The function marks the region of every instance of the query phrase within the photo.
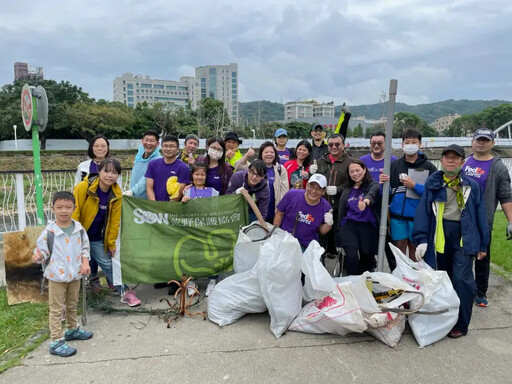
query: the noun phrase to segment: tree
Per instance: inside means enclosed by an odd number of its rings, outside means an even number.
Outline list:
[[[359,123],[353,130],[353,137],[358,138],[362,138],[364,136],[363,129],[362,125]]]
[[[350,127],[348,128],[347,129],[347,137],[354,137],[353,135],[353,131]]]
[[[365,138],[370,138],[372,134],[376,133],[377,132],[385,132],[385,128],[384,124],[381,123],[373,125],[366,129],[365,134]]]
[[[294,139],[306,139],[311,137],[310,133],[311,131],[311,123],[292,121],[285,125],[285,129],[287,130],[288,136],[289,138]]]
[[[199,125],[208,127],[215,136],[219,136],[221,137],[232,128],[230,119],[222,101],[211,98],[204,98],[201,102],[197,112],[198,120]]]
[[[404,130],[411,128],[415,129],[423,133],[424,131],[430,133],[428,123],[420,118],[416,115],[411,113],[405,112],[399,112],[394,114],[393,137],[396,138],[401,138]]]

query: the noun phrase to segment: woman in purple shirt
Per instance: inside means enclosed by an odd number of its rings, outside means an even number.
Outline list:
[[[205,185],[218,191],[220,195],[226,194],[227,187],[233,173],[233,168],[225,159],[226,148],[224,140],[220,138],[213,137],[208,139],[206,143],[206,148],[207,152],[205,156],[199,158],[195,161],[205,163],[207,166],[206,183]]]
[[[367,167],[362,161],[355,159],[350,162],[348,167],[349,177],[348,183],[350,188],[345,189],[340,197],[339,208],[339,217],[340,223],[337,235],[337,244],[345,250],[345,265],[348,275],[358,275],[366,271],[374,270],[376,265],[375,256],[378,250],[378,228],[380,204],[380,191],[379,184],[374,181]]]

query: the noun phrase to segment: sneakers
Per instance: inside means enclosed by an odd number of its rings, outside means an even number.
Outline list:
[[[122,297],[120,301],[123,303],[127,304],[128,306],[133,307],[141,305],[141,301],[137,298],[135,292],[132,290],[127,290],[125,294]]]
[[[208,285],[206,289],[205,296],[209,296],[212,292],[214,289],[216,284],[216,280],[214,279],[210,279]]]
[[[488,305],[488,301],[486,297],[484,296],[482,297],[476,296],[475,300],[475,304],[480,307],[487,307]]]
[[[93,337],[93,333],[89,331],[81,330],[79,326],[78,328],[66,331],[64,337],[66,341],[79,340],[85,340],[89,339]]]
[[[55,355],[62,357],[68,357],[73,355],[77,352],[76,348],[71,347],[66,344],[63,338],[59,339],[54,342],[52,342],[51,341],[49,350],[50,354]]]
[[[188,285],[187,283],[187,293],[189,297],[193,296],[194,294],[198,293],[198,287],[196,283],[192,281],[189,281]]]
[[[463,336],[466,336],[467,332],[462,332],[458,330],[454,329],[452,329],[448,334],[447,336],[454,339],[459,338]]]
[[[97,293],[101,292],[104,288],[101,284],[98,276],[94,278],[89,280],[89,286],[91,290],[93,293]]]

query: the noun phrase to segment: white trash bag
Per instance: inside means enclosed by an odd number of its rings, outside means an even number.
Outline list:
[[[298,240],[286,231],[281,231],[272,235],[269,239],[267,239],[261,248],[259,258],[255,269],[257,273],[260,288],[262,296],[271,317],[271,331],[276,337],[280,337],[288,328],[288,327],[301,310],[302,306],[302,295],[301,272],[302,253]]]
[[[328,295],[336,286],[334,280],[321,262],[321,257],[325,250],[316,240],[312,240],[302,257],[301,268],[305,276],[305,282],[303,288],[303,300],[306,302],[310,302],[316,299],[321,299]]]
[[[265,312],[267,308],[263,300],[262,294],[260,290],[258,280],[255,269],[242,273],[233,275],[219,282],[215,287],[208,299],[207,313],[209,320],[221,326],[229,325],[236,321],[248,313],[258,313]]]
[[[408,320],[414,335],[420,347],[427,346],[440,340],[446,336],[457,322],[459,310],[460,302],[446,271],[435,271],[423,261],[417,262],[412,261],[397,248],[391,244],[389,244],[397,262],[397,268],[393,271],[393,275],[397,276],[424,294],[425,298],[425,302],[420,311],[431,312],[442,311],[443,313],[434,315],[418,314],[414,314],[409,316]],[[417,298],[411,303],[415,306]]]
[[[315,333],[319,334],[324,333],[343,335],[353,332],[361,333],[368,329],[360,308],[354,295],[351,282],[337,284],[337,285],[327,296],[322,299],[318,299],[304,306],[300,313],[290,326],[288,330],[309,333]]]
[[[256,221],[247,226],[240,228],[237,240],[234,249],[233,269],[235,273],[242,273],[251,270],[258,260],[260,249],[265,242],[269,234],[269,233],[262,228],[258,221]],[[272,231],[274,227],[267,223],[268,231]],[[274,232],[276,232],[282,231],[280,228],[276,228]]]

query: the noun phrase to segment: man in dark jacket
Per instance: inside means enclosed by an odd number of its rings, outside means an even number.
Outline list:
[[[507,238],[512,238],[512,202],[511,179],[507,168],[500,158],[494,156],[491,152],[494,145],[494,132],[487,128],[481,128],[474,132],[472,143],[473,155],[469,156],[463,167],[463,173],[468,177],[476,181],[480,186],[484,192],[484,197],[489,229],[489,244],[487,250],[487,257],[475,262],[475,277],[477,288],[477,292],[475,300],[476,305],[483,307],[487,307],[488,301],[486,296],[487,292],[490,268],[490,258],[491,238],[495,214],[498,202],[499,202],[508,221],[507,231],[506,232]]]
[[[486,214],[482,190],[476,182],[461,173],[461,168],[464,161],[464,151],[460,146],[453,144],[443,149],[441,163],[442,170],[436,172],[428,178],[423,195],[417,208],[414,224],[413,236],[417,247],[415,254],[417,262],[422,258],[433,268],[447,271],[460,301],[458,321],[448,335],[453,339],[467,334],[472,312],[473,302],[476,291],[476,286],[473,273],[473,259],[476,255],[478,260],[485,258],[489,236]]]
[[[313,161],[318,159],[324,156],[328,152],[328,148],[324,140],[325,135],[325,131],[323,126],[319,124],[314,124],[311,128],[311,135],[313,139],[312,142],[312,149],[311,158]]]
[[[326,199],[331,205],[333,209],[334,223],[334,230],[329,232],[320,242],[329,254],[336,254],[335,238],[334,237],[337,231],[339,199],[344,189],[348,188],[348,166],[353,157],[344,152],[344,137],[340,134],[332,134],[328,140],[328,147],[329,153],[318,159],[317,166],[311,164],[309,170],[311,174],[318,173],[323,175],[327,178]]]
[[[431,163],[423,153],[419,152],[421,145],[421,133],[414,129],[406,129],[402,136],[402,148],[405,153],[403,157],[391,163],[390,175],[381,174],[379,180],[382,183],[386,181],[390,181],[390,206],[389,204],[391,238],[394,243],[404,254],[408,254],[411,259],[414,259],[415,248],[412,236],[413,222],[417,206],[424,190],[424,185],[428,177],[436,171],[436,167]]]

